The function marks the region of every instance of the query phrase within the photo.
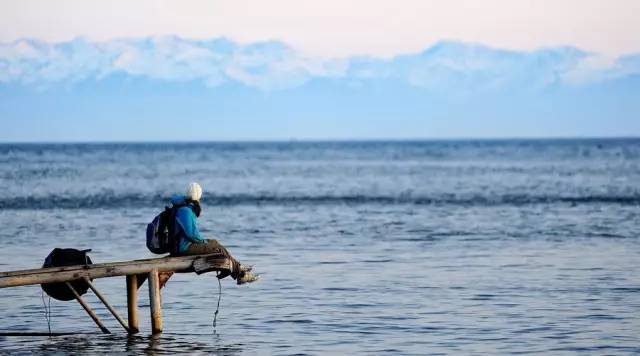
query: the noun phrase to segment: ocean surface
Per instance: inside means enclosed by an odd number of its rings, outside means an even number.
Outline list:
[[[353,354],[600,354],[640,354],[640,139],[586,139],[582,140],[489,140],[467,141],[96,144],[1,144],[0,154],[0,271],[39,267],[53,247],[90,248],[94,263],[154,257],[145,247],[145,227],[174,194],[182,193],[190,181],[199,181],[205,190],[199,224],[204,235],[217,238],[242,262],[254,265],[262,280],[239,287],[230,279],[222,280],[222,298],[216,328],[212,326],[219,288],[214,275],[183,274],[174,276],[163,291],[164,334],[151,338],[146,283],[140,293],[141,333],[130,338],[90,291],[85,298],[114,334],[103,336],[76,302],[50,301],[52,332],[70,334],[59,336],[0,336],[0,354],[173,354],[177,352],[226,355]],[[0,332],[49,332],[43,304],[50,303],[38,285],[0,289]],[[126,318],[125,278],[96,279],[95,285]]]

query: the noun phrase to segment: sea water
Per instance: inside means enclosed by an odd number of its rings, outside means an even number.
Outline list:
[[[155,257],[145,247],[145,227],[172,196],[184,192],[189,182],[198,181],[204,189],[200,227],[204,236],[216,237],[243,263],[254,265],[262,280],[238,287],[231,279],[222,280],[222,297],[215,331],[212,324],[218,298],[218,284],[214,275],[177,274],[162,291],[164,334],[151,338],[146,283],[140,291],[140,333],[130,338],[91,292],[84,297],[113,333],[103,336],[78,304],[47,299],[38,285],[0,289],[0,332],[48,332],[44,305],[50,305],[50,331],[72,335],[53,336],[0,336],[0,352],[32,354],[172,354],[180,351],[195,354],[506,354],[517,353],[570,354],[640,354],[640,139],[588,139],[580,140],[517,140],[358,142],[46,144],[2,144],[0,152],[0,271],[40,267],[46,255],[55,247],[91,248],[90,256],[95,263]],[[126,318],[126,298],[124,277],[94,280],[97,287]]]

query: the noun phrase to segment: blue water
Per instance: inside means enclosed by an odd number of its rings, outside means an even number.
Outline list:
[[[94,263],[153,257],[144,246],[144,228],[172,194],[182,192],[190,181],[199,181],[205,190],[200,227],[206,236],[216,236],[240,261],[255,265],[263,280],[244,287],[223,279],[221,308],[215,333],[211,325],[219,288],[213,275],[175,275],[163,290],[164,334],[151,338],[145,288],[141,294],[141,334],[129,338],[90,292],[85,297],[114,334],[102,336],[77,303],[52,301],[51,331],[75,334],[55,337],[0,336],[0,350],[4,353],[47,354],[53,352],[91,354],[115,353],[272,354],[501,354],[524,353],[563,354],[639,354],[640,346],[640,139],[592,139],[588,140],[509,140],[485,141],[227,143],[151,144],[58,144],[0,145],[0,271],[38,267],[53,247],[91,248]],[[37,286],[0,289],[0,333],[14,331],[47,332],[41,289]],[[95,284],[118,310],[126,316],[124,278],[96,279]]]

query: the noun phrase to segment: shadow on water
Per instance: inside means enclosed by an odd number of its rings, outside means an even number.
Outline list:
[[[186,335],[166,334],[153,336],[84,334],[44,337],[37,337],[33,336],[27,337],[22,336],[20,342],[11,339],[11,344],[20,346],[14,349],[3,347],[2,351],[10,353],[15,352],[40,355],[61,354],[67,355],[86,354],[124,354],[137,355],[141,354],[154,355],[169,355],[178,353],[199,354],[230,355],[236,355],[243,352],[243,345],[238,343],[225,343],[219,335],[213,334]],[[13,337],[2,337],[0,341],[9,341],[8,339]]]

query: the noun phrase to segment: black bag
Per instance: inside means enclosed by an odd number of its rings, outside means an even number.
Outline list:
[[[90,250],[80,250],[69,248],[55,248],[46,258],[42,267],[44,268],[69,266],[78,265],[89,265],[93,263],[87,254]],[[72,292],[63,281],[56,283],[51,283],[41,284],[42,289],[51,297],[58,300],[65,301],[71,300],[75,298]],[[79,279],[70,282],[73,287],[80,296],[86,293],[89,287],[85,280]]]
[[[177,207],[165,207],[165,210],[159,214],[148,224],[146,234],[146,244],[148,249],[155,254],[162,254],[169,253],[174,254],[177,250],[177,242],[173,236],[174,230],[175,218]]]

